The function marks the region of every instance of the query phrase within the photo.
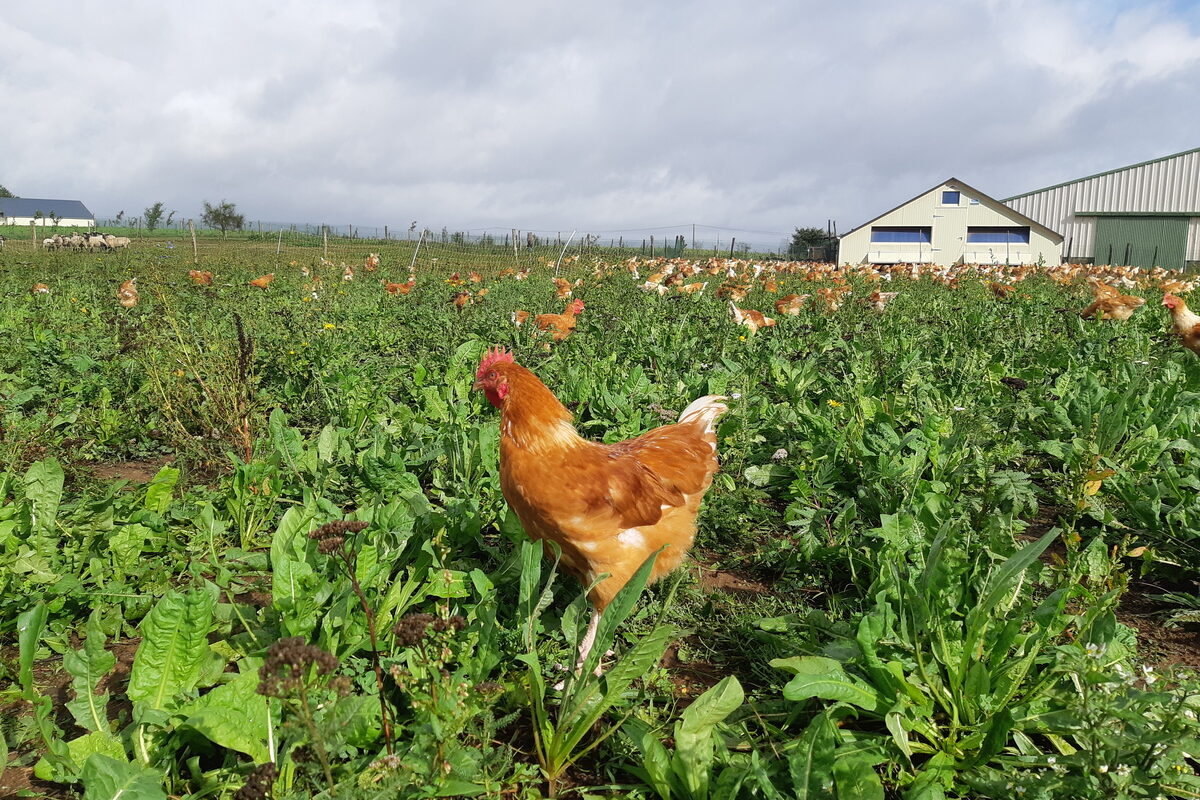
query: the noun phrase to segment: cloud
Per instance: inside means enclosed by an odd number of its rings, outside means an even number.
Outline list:
[[[0,128],[1,182],[20,195],[80,198],[100,215],[136,212],[159,199],[185,216],[197,215],[202,200],[230,199],[251,219],[402,227],[414,218],[429,226],[609,231],[693,223],[780,233],[835,218],[844,231],[953,174],[997,198],[1200,145],[1200,107],[1190,97],[1200,78],[1200,17],[1194,6],[1060,0],[839,4],[764,1],[748,10],[705,0],[682,7],[620,0],[587,8],[537,0],[479,4],[286,2],[252,8],[226,1],[182,7],[143,2],[104,7],[67,0],[51,16],[31,7],[11,8],[0,21],[0,65],[9,124]]]

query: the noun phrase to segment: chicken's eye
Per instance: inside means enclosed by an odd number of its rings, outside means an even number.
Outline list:
[[[494,380],[497,378],[497,374],[495,370],[490,370],[487,376],[489,380]]]

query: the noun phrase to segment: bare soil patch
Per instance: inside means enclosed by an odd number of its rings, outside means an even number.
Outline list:
[[[1140,658],[1147,664],[1157,668],[1182,667],[1200,669],[1200,626],[1189,624],[1168,628],[1160,622],[1169,606],[1159,601],[1154,594],[1146,591],[1146,587],[1134,583],[1122,598],[1117,611],[1117,620],[1136,631]]]
[[[121,462],[111,462],[94,464],[89,467],[90,472],[98,479],[107,480],[125,480],[142,484],[150,482],[161,468],[171,463],[174,459],[170,456],[162,456],[156,459]]]

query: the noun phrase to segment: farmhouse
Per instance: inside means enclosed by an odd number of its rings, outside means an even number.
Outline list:
[[[32,223],[42,226],[55,225],[62,227],[78,227],[95,228],[95,216],[78,200],[35,199],[31,198],[0,198],[0,226],[27,226]]]
[[[1200,267],[1200,148],[1195,149],[1074,180],[1012,197],[1002,201],[1009,207],[1061,232],[1065,238],[1063,258],[1073,262],[1181,269]]]
[[[925,263],[947,266],[957,263],[1058,265],[1061,261],[1062,237],[1053,230],[954,178],[950,178],[895,208],[843,234],[839,243],[839,262],[852,264]]]

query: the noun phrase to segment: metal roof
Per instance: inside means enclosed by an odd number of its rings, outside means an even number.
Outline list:
[[[1039,189],[1016,195],[1005,199],[1001,202],[1006,203],[1021,198],[1089,180],[1096,178],[1142,167],[1180,157],[1200,152],[1200,147],[1198,147],[1161,157],[1114,169],[1104,171],[1091,175],[1063,182]]]
[[[60,219],[93,219],[94,215],[79,200],[38,199],[33,198],[0,198],[0,214],[9,217],[33,217],[39,210],[44,218],[53,213]]]
[[[887,211],[847,231],[839,236],[839,240],[860,229],[867,226],[918,199],[941,186],[953,184],[977,196],[980,201],[1005,214],[1019,219],[1057,243],[1061,243],[1065,239],[1062,235],[1031,218],[994,199],[962,181],[954,177],[950,177]]]

